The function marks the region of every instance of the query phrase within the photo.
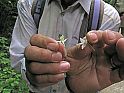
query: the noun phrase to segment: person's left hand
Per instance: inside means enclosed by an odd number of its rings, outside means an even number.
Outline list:
[[[67,49],[67,55],[66,59],[70,64],[71,66],[69,72],[67,72],[67,76],[66,81],[67,84],[74,93],[95,93],[100,90],[116,82],[118,82],[124,79],[124,39],[122,35],[120,33],[112,31],[91,31],[86,35],[87,41],[88,39],[88,43],[82,50],[82,45],[80,45],[80,44],[73,47]]]

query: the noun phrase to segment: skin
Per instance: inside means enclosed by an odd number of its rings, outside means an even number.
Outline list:
[[[124,39],[122,35],[116,32],[108,31],[91,31],[86,36],[88,41],[92,46],[95,50],[95,52],[88,43],[85,48],[82,51],[81,46],[75,46],[71,48],[68,49],[68,51],[66,59],[70,64],[71,65],[70,69],[67,73],[68,75],[67,80],[66,80],[69,86],[74,93],[96,93],[97,91],[107,87],[112,84],[120,81],[124,79]]]
[[[31,84],[37,87],[44,87],[49,86],[55,84],[64,79],[64,73],[65,73],[69,70],[70,66],[70,64],[64,60],[63,60],[65,57],[65,52],[64,45],[59,43],[55,40],[51,38],[36,34],[37,35],[32,36],[32,38],[30,40],[30,45],[25,48],[25,54],[24,52],[26,59],[26,66],[27,70],[26,74]],[[61,2],[64,9],[68,7],[69,5],[73,4],[73,3],[78,0],[63,0],[63,2]]]
[[[40,34],[35,34],[37,35],[33,35],[30,41],[30,45],[25,48],[25,56],[27,60],[26,63],[27,72],[26,73],[27,77],[32,85],[36,86],[37,87],[41,87],[41,88],[55,84],[60,81],[64,79],[64,73],[68,71],[70,67],[70,64],[67,62],[63,60],[65,54],[64,45],[60,43],[59,43],[55,40],[51,38],[44,36]]]
[[[61,0],[61,3],[64,9],[65,9],[69,6],[73,4],[73,3],[77,1],[78,0]]]
[[[30,41],[30,45],[25,48],[25,56],[27,60],[26,63],[27,72],[26,73],[27,77],[31,84],[35,86],[35,87],[39,87],[41,88],[49,86],[55,84],[60,81],[64,79],[64,73],[67,73],[66,83],[68,84],[71,90],[75,93],[94,93],[97,91],[109,86],[110,85],[116,82],[123,80],[124,76],[124,67],[123,69],[124,63],[124,40],[123,36],[119,33],[111,31],[90,31],[92,32],[88,32],[86,36],[88,41],[89,42],[84,49],[81,49],[81,45],[77,45],[66,49],[64,47],[61,43],[57,43],[57,41],[48,37],[44,36],[40,34],[33,35]],[[114,64],[115,64],[120,67],[116,69]],[[94,47],[95,51],[93,49]],[[90,47],[92,46],[93,48]]]

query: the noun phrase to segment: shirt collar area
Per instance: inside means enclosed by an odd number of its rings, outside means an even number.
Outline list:
[[[53,1],[60,1],[58,0],[48,0],[48,4],[49,4]]]
[[[90,11],[91,1],[93,0],[77,0],[79,1],[81,5],[87,13],[88,15]]]
[[[83,8],[87,13],[88,15],[90,11],[90,9],[91,1],[93,0],[77,0],[81,5]],[[48,3],[51,3],[53,0],[48,0]],[[56,1],[60,2],[60,0],[54,0]]]

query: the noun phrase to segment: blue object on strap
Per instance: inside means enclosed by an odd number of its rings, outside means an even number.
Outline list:
[[[100,0],[95,0],[94,3],[94,5],[93,16],[91,29],[94,30],[96,30],[98,25],[99,18],[100,14]]]

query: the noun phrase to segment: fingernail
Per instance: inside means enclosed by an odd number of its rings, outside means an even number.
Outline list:
[[[58,74],[58,81],[63,80],[65,76],[64,77],[64,73],[60,74]]]
[[[70,67],[70,64],[67,62],[64,61],[60,63],[60,71],[63,72],[67,72]]]
[[[56,43],[50,43],[47,45],[47,49],[51,49],[49,50],[56,51],[57,50],[56,47],[58,44]]]
[[[56,52],[52,54],[52,61],[61,61],[62,59],[62,54],[60,52]]]
[[[91,32],[89,32],[88,35],[93,42],[96,42],[97,40],[97,35],[95,33]]]
[[[111,31],[107,31],[108,39],[111,40],[115,39],[115,34]]]

